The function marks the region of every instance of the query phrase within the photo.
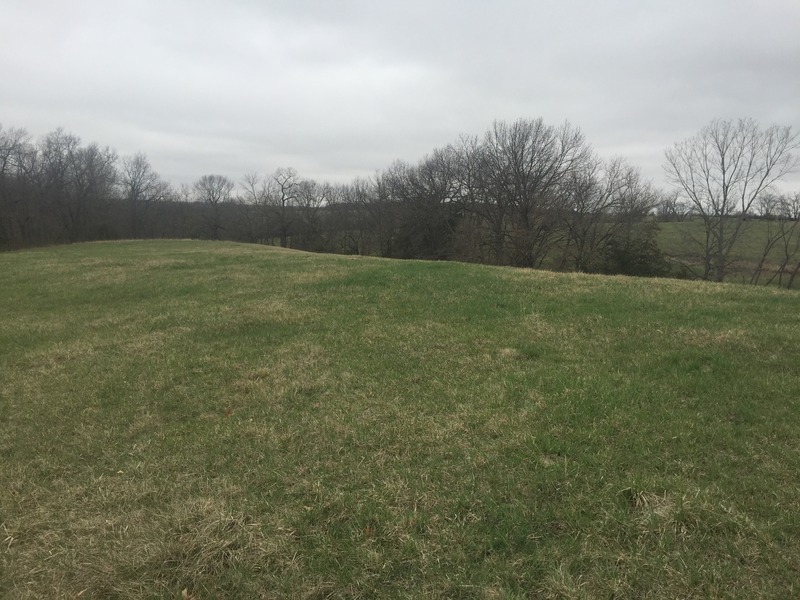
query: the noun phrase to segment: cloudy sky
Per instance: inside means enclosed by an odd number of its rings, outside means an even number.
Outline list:
[[[3,0],[0,28],[0,125],[23,128],[37,137],[59,127],[128,155],[141,150],[162,175],[174,183],[190,182],[207,173],[220,173],[239,181],[244,173],[293,166],[305,177],[342,182],[380,170],[398,158],[411,162],[465,134],[482,134],[495,119],[538,118],[556,126],[566,120],[579,127],[601,156],[626,156],[657,184],[663,185],[663,152],[668,146],[692,135],[713,118],[753,117],[765,126],[775,123],[800,128],[800,0],[459,0],[285,0]],[[800,187],[798,176],[788,186]]]

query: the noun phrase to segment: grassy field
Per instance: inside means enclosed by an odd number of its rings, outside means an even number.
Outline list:
[[[734,246],[730,257],[733,261],[726,281],[738,283],[749,283],[753,274],[757,268],[769,239],[777,235],[779,223],[760,220],[751,220],[745,223],[741,236]],[[697,243],[705,238],[702,221],[696,221],[669,222],[659,223],[658,244],[661,250],[677,264],[684,264],[694,268],[696,272],[702,274],[702,246]],[[785,250],[782,242],[777,242],[768,253],[759,283],[764,284],[779,270],[785,256]],[[800,228],[796,228],[787,239],[787,246],[793,251],[797,246]],[[799,255],[789,262],[788,269],[794,268],[800,258]],[[784,288],[790,276],[786,273],[783,279]],[[777,286],[777,276],[773,282]]]
[[[178,241],[87,244],[0,255],[0,598],[476,598],[795,598],[800,594],[800,294],[774,289],[677,281],[567,275],[470,265],[314,255],[247,245]]]

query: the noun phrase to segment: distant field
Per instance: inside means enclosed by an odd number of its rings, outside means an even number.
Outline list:
[[[768,239],[778,225],[774,222],[752,220],[747,222],[740,239],[734,247],[731,258],[736,260],[726,281],[741,283],[748,283],[760,260]],[[702,261],[696,246],[690,240],[690,235],[702,240],[703,229],[701,221],[685,221],[659,223],[658,245],[663,252],[678,262],[690,265],[701,265]],[[780,266],[783,257],[781,245],[777,243],[768,254],[760,282],[765,284]],[[790,245],[795,246],[800,235],[799,226],[790,240]],[[800,260],[799,256],[790,263],[792,267]]]
[[[800,592],[800,294],[772,288],[550,273],[471,265],[314,255],[263,247],[222,243],[177,241],[84,244],[0,255],[0,598],[478,598],[795,598]]]

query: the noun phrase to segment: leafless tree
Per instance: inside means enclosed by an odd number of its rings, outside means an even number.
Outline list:
[[[13,175],[18,166],[18,156],[25,150],[29,143],[29,136],[26,130],[17,128],[7,129],[5,131],[0,123],[0,186],[2,186],[7,182],[6,178]]]
[[[109,147],[102,148],[94,143],[82,148],[79,137],[59,129],[47,135],[39,144],[37,156],[31,165],[43,208],[52,213],[61,229],[59,239],[69,242],[82,241],[112,236],[104,224],[105,213],[115,193],[117,154]]]
[[[758,284],[762,276],[769,266],[774,266],[772,274],[765,280],[765,286],[776,282],[778,286],[786,285],[791,288],[800,266],[800,192],[792,195],[783,195],[767,194],[759,200],[758,212],[766,231],[761,253],[750,279],[750,284]]]
[[[266,180],[255,172],[249,172],[244,175],[240,185],[243,191],[243,197],[244,201],[250,204],[256,205],[265,203],[268,191]]]
[[[693,212],[703,223],[703,234],[693,240],[701,250],[703,262],[702,278],[722,281],[733,261],[732,250],[744,231],[747,216],[751,214],[755,204],[775,183],[798,167],[798,159],[792,154],[799,144],[797,134],[793,134],[790,127],[772,126],[764,130],[752,119],[741,119],[737,121],[714,120],[695,136],[680,143],[666,151],[665,171],[671,183],[692,206]]]
[[[509,262],[518,266],[539,266],[550,250],[558,232],[559,216],[560,186],[591,157],[590,149],[581,132],[567,123],[559,127],[545,125],[542,119],[531,120],[521,119],[510,124],[498,120],[480,141],[464,139],[457,149],[460,155],[462,196],[465,208],[485,221],[491,233],[496,263]]]
[[[400,258],[440,259],[446,257],[452,232],[451,213],[454,190],[454,182],[451,172],[452,167],[447,150],[437,150],[414,166],[401,161],[394,162],[378,179],[378,191],[384,202],[383,220],[390,223],[389,231],[391,240],[384,255]]]
[[[293,220],[292,207],[296,204],[299,180],[296,170],[292,168],[279,168],[272,175],[268,187],[268,200],[275,210],[277,218],[277,228],[281,247],[288,247],[289,235]]]
[[[263,244],[270,243],[272,236],[270,225],[272,219],[269,197],[268,178],[262,177],[258,172],[250,172],[245,174],[240,184],[241,193],[237,199],[238,209],[237,213],[239,230],[243,233],[248,242]]]
[[[331,193],[331,187],[326,184],[322,184],[310,179],[303,179],[297,184],[296,197],[295,201],[298,218],[298,239],[296,247],[306,250],[315,251],[320,251],[324,250],[322,215],[322,210],[328,203]]]
[[[24,129],[4,129],[0,124],[0,247],[27,243],[30,226],[36,215],[30,203],[26,202],[25,177],[25,165],[35,150],[30,143],[30,137]]]
[[[138,238],[144,233],[142,230],[143,224],[153,204],[166,198],[169,190],[169,184],[161,178],[153,168],[144,154],[139,153],[123,158],[119,175],[119,182],[122,198],[126,202],[128,211],[128,234],[133,238]]]
[[[587,161],[583,169],[573,171],[561,192],[564,205],[563,216],[566,233],[565,256],[572,259],[574,269],[580,271],[592,271],[597,269],[604,256],[606,246],[634,223],[641,222],[657,204],[660,198],[658,193],[648,182],[643,180],[638,169],[630,165],[624,159],[618,158],[606,162],[598,160]]]
[[[391,218],[388,203],[378,193],[380,176],[372,178],[357,178],[349,184],[333,187],[327,212],[333,217],[333,224],[338,240],[337,245],[342,253],[363,255],[376,254],[385,255],[387,241],[390,237]]]
[[[691,214],[691,205],[683,199],[676,190],[671,193],[662,193],[659,201],[655,209],[658,220],[664,222],[681,222],[687,220]]]
[[[219,240],[221,236],[221,232],[225,229],[222,223],[222,206],[231,200],[231,195],[235,186],[234,182],[226,177],[219,175],[203,175],[193,186],[194,199],[205,204],[206,208],[205,217],[206,226],[211,239]]]

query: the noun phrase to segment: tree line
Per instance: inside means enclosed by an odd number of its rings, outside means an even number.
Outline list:
[[[82,143],[77,136],[59,129],[35,141],[23,129],[0,129],[0,249],[85,241],[134,238],[196,238],[279,245],[309,251],[472,262],[571,271],[667,276],[673,269],[655,242],[660,221],[693,219],[704,225],[686,241],[698,250],[692,273],[700,278],[722,280],[732,260],[731,249],[744,232],[748,216],[769,219],[770,247],[763,253],[762,268],[768,254],[783,243],[787,260],[781,272],[800,269],[797,222],[800,215],[800,197],[775,194],[774,184],[797,167],[797,138],[788,127],[760,128],[754,121],[714,121],[696,136],[667,150],[665,167],[674,190],[667,192],[657,189],[623,158],[603,159],[594,152],[580,130],[568,123],[550,126],[541,119],[522,119],[512,122],[497,121],[481,136],[465,136],[413,163],[398,161],[372,176],[336,186],[300,176],[293,168],[280,168],[268,174],[248,173],[238,182],[222,175],[205,174],[192,185],[172,186],[157,173],[143,153],[120,158],[112,148]],[[754,272],[753,284],[762,276]]]

